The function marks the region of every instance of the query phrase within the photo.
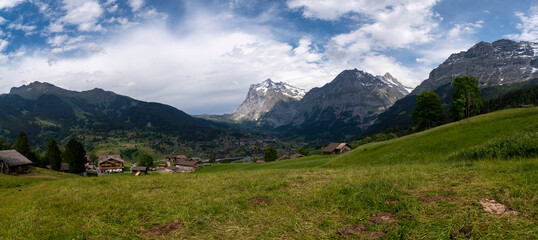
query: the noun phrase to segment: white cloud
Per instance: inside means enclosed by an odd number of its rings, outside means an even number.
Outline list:
[[[1,0],[0,3],[0,10],[6,8],[10,8],[15,6],[25,1],[26,0]]]
[[[516,28],[522,31],[518,34],[512,34],[504,36],[506,37],[518,40],[531,41],[538,39],[538,6],[534,6],[530,9],[528,14],[521,12],[515,12],[515,16],[519,18],[521,22],[517,24]]]
[[[26,25],[19,23],[10,23],[8,26],[8,28],[15,30],[24,31],[25,33],[25,35],[31,35],[35,33],[34,30],[38,27],[30,25]]]
[[[101,5],[97,1],[93,0],[63,0],[64,5],[63,8],[68,13],[56,22],[54,27],[51,26],[51,32],[56,30],[60,31],[63,29],[57,26],[63,24],[77,25],[79,31],[99,31],[103,29],[97,23],[103,12]]]
[[[2,25],[8,21],[4,18],[0,16],[0,25]]]
[[[144,5],[145,1],[143,0],[129,0],[128,2],[134,13],[135,12],[137,11]]]
[[[7,40],[0,39],[0,52],[3,52],[9,43],[10,42],[5,41]]]

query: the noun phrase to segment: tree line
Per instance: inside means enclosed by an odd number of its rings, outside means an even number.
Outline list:
[[[50,165],[51,170],[60,171],[62,163],[68,163],[69,167],[68,172],[73,173],[81,173],[86,171],[85,167],[86,159],[86,152],[82,143],[74,139],[70,139],[66,145],[64,151],[61,151],[55,139],[50,139],[47,145],[46,152],[42,155],[32,150],[29,145],[27,135],[24,131],[20,131],[13,145],[0,140],[0,150],[15,150],[33,162],[36,166],[44,168],[48,165]]]

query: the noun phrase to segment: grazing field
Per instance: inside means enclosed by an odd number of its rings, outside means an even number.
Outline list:
[[[538,239],[538,145],[534,137],[538,131],[538,108],[503,110],[393,140],[364,145],[350,152],[337,156],[315,156],[262,164],[224,164],[212,166],[190,174],[153,174],[138,177],[125,174],[86,178],[40,170],[31,175],[10,176],[0,175],[0,239],[136,239],[140,238],[173,239],[329,239],[334,238],[383,239]]]

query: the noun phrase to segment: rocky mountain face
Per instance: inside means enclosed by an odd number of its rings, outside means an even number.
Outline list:
[[[266,114],[260,119],[260,123],[278,128],[293,128],[301,134],[324,133],[355,134],[372,124],[378,114],[386,110],[395,102],[407,94],[406,88],[388,73],[383,76],[374,76],[368,73],[356,69],[352,70],[346,70],[341,73],[331,82],[320,88],[313,88],[299,101],[279,102]]]
[[[466,76],[474,76],[482,90],[482,96],[490,99],[501,95],[509,91],[535,85],[527,84],[532,80],[538,78],[538,41],[531,42],[525,41],[517,42],[503,39],[491,43],[481,42],[476,44],[466,51],[453,54],[444,62],[430,72],[429,78],[425,80],[408,95],[404,98],[398,101],[386,111],[379,115],[374,125],[370,127],[367,133],[373,133],[400,126],[408,126],[413,125],[409,119],[410,114],[416,106],[415,102],[417,95],[424,91],[433,90],[439,95],[445,109],[448,109],[451,101],[451,93],[453,90],[451,84],[455,77]]]
[[[232,113],[232,119],[238,121],[243,120],[256,121],[264,114],[271,110],[276,103],[280,101],[285,102],[285,103],[298,101],[302,99],[306,92],[305,90],[291,86],[282,82],[273,82],[270,78],[260,83],[251,85],[246,98],[242,104]]]
[[[0,95],[0,129],[4,130],[0,135],[4,139],[14,138],[18,132],[23,130],[36,139],[47,140],[51,137],[60,139],[71,134],[75,131],[109,132],[115,130],[138,130],[171,134],[186,139],[206,139],[214,137],[222,132],[216,123],[192,117],[182,111],[170,106],[162,104],[145,102],[99,89],[80,92],[66,90],[47,83],[34,82],[28,85],[12,88],[9,94]]]
[[[410,95],[417,95],[424,91],[434,90],[441,86],[452,82],[454,78],[467,75],[476,77],[480,87],[485,87],[517,83],[526,81],[538,77],[538,41],[533,42],[525,41],[517,42],[510,40],[503,39],[491,43],[483,42],[479,42],[466,51],[458,53],[452,54],[446,61],[430,72],[429,77],[412,91]]]

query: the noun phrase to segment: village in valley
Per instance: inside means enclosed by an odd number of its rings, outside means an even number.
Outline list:
[[[43,166],[48,169],[69,173],[77,173],[84,176],[100,176],[119,173],[131,173],[136,176],[145,175],[152,172],[157,173],[188,173],[193,172],[205,167],[209,167],[213,164],[263,164],[267,162],[299,158],[311,155],[311,151],[302,148],[298,149],[293,149],[286,151],[280,149],[281,154],[278,153],[275,147],[270,144],[277,145],[278,141],[275,139],[261,139],[254,142],[270,147],[265,149],[264,153],[251,156],[237,157],[208,158],[194,157],[188,157],[185,155],[173,155],[160,159],[154,160],[153,157],[147,154],[140,154],[137,159],[130,156],[131,161],[124,159],[121,154],[83,155],[84,166],[83,171],[74,170],[74,164],[63,158],[56,170],[51,166],[51,162],[47,158],[48,152],[43,157],[28,149],[23,149],[29,146],[27,142],[21,144],[21,141],[28,141],[25,133],[21,132],[20,137],[12,147],[16,149],[23,145],[23,148],[18,151],[13,149],[0,151],[0,172],[6,174],[19,174],[30,173],[34,167]],[[344,153],[351,150],[352,146],[346,143],[331,143],[319,150],[311,149],[314,154],[330,155]],[[245,141],[236,141],[223,144],[234,147],[247,147],[251,144]],[[34,162],[28,158],[37,158],[41,159]],[[19,152],[24,152],[31,155],[25,156]],[[161,141],[152,143],[158,145]],[[197,144],[208,144],[206,142]]]

